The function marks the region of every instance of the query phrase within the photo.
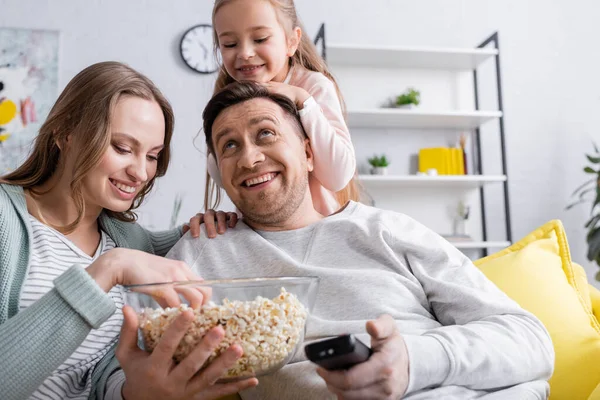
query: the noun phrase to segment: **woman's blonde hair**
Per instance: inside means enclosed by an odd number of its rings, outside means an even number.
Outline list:
[[[308,70],[321,73],[333,82],[337,93],[344,116],[346,115],[346,109],[344,100],[338,85],[323,59],[318,53],[317,49],[308,36],[304,34],[304,30],[296,11],[294,0],[264,0],[270,2],[279,16],[283,17],[285,21],[280,20],[281,25],[287,29],[289,35],[294,28],[299,27],[303,32],[300,43],[295,53],[290,59],[290,66],[298,65]],[[221,192],[210,176],[207,171],[206,179],[205,198],[205,209],[211,208],[215,208],[219,205],[221,198]],[[340,205],[344,205],[347,201],[351,200],[358,201],[360,194],[359,188],[355,176],[344,189],[335,194]],[[223,65],[221,65],[214,88],[214,95],[226,86],[234,81]],[[224,5],[234,0],[215,0],[212,17],[213,33],[216,53],[219,48],[218,36],[215,27],[215,17],[219,9]]]
[[[31,153],[24,163],[12,172],[0,178],[0,183],[17,185],[29,190],[33,195],[43,195],[36,187],[45,183],[64,166],[64,157],[74,157],[73,177],[70,183],[71,194],[77,209],[77,217],[75,221],[65,226],[55,227],[66,233],[72,232],[80,222],[85,212],[85,204],[82,189],[83,179],[100,161],[110,144],[110,120],[117,103],[122,96],[133,96],[157,102],[163,113],[165,121],[164,148],[158,156],[156,176],[150,180],[135,198],[130,209],[123,212],[105,210],[109,216],[123,221],[134,222],[137,217],[133,210],[137,208],[152,188],[156,177],[163,176],[166,172],[170,158],[170,143],[174,127],[174,115],[170,104],[150,79],[126,65],[116,62],[101,62],[88,67],[76,75],[68,84],[60,95],[38,133]],[[69,148],[64,147],[69,137]]]

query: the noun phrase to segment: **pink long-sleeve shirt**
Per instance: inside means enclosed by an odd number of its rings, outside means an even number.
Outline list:
[[[345,187],[351,181],[356,169],[356,161],[355,152],[334,83],[321,73],[308,70],[302,67],[294,66],[284,82],[302,88],[311,95],[299,112],[304,129],[310,140],[314,158],[314,170],[309,178],[309,184],[315,209],[324,215],[329,215],[338,210],[339,206],[334,193]]]

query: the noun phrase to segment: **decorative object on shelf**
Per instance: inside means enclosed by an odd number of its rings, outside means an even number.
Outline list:
[[[439,175],[437,169],[433,168],[431,168],[424,172],[419,171],[415,174],[418,176],[437,176]]]
[[[464,175],[465,173],[463,151],[461,148],[452,148],[441,147],[437,148],[424,148],[419,150],[418,159],[418,172],[428,174],[430,170],[435,169],[438,175]]]
[[[593,142],[594,154],[592,155],[586,154],[587,160],[593,165],[584,167],[584,172],[594,175],[593,177],[580,186],[573,192],[572,196],[578,199],[574,202],[567,206],[567,210],[577,205],[584,203],[591,202],[590,219],[586,222],[585,226],[588,230],[586,238],[588,246],[587,259],[594,262],[600,267],[600,151],[597,145]],[[596,280],[600,281],[600,271],[595,276]],[[588,194],[591,194],[591,198]]]
[[[380,156],[375,155],[367,160],[372,167],[371,172],[372,175],[387,175],[387,167],[389,166],[389,162],[384,154]]]
[[[468,173],[467,161],[467,157],[465,149],[466,149],[466,144],[467,136],[465,133],[461,133],[459,140],[459,146],[462,152],[463,172],[463,174],[467,175]]]
[[[470,212],[470,207],[465,202],[461,201],[458,205],[454,219],[453,234],[454,237],[464,237],[468,238],[469,236],[466,229],[466,223],[469,218]]]
[[[180,54],[185,64],[194,71],[203,74],[211,74],[217,71],[219,67],[219,63],[213,50],[213,29],[211,25],[207,24],[199,24],[188,29],[182,36],[180,44]]]
[[[413,108],[420,104],[420,92],[412,88],[408,88],[404,93],[398,96],[395,101],[394,106],[400,108]]]

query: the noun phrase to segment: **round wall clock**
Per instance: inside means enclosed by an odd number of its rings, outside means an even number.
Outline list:
[[[206,74],[211,74],[217,71],[219,67],[219,63],[215,56],[213,49],[213,29],[211,25],[207,24],[201,24],[192,27],[186,31],[182,37],[180,44],[180,53],[185,64],[193,70],[199,73]]]

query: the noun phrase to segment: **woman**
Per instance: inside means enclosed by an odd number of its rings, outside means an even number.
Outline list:
[[[172,107],[150,80],[127,66],[113,61],[90,66],[78,74],[64,89],[41,128],[30,156],[20,167],[0,179],[0,383],[3,399],[44,398],[111,398],[129,392],[128,399],[148,390],[157,396],[214,398],[255,385],[256,379],[225,385],[212,385],[216,378],[242,354],[239,346],[234,346],[202,374],[181,373],[180,369],[202,364],[222,337],[222,329],[217,329],[200,344],[194,359],[186,360],[176,367],[171,365],[168,352],[189,323],[189,315],[183,315],[161,347],[163,359],[155,360],[131,351],[131,332],[135,327],[135,313],[126,307],[125,331],[128,342],[119,349],[121,365],[125,371],[135,371],[131,379],[125,379],[114,356],[114,349],[123,320],[121,285],[178,280],[197,279],[184,263],[162,258],[181,236],[183,229],[151,234],[136,224],[134,211],[152,189],[155,178],[165,174],[169,161],[169,149],[174,123]],[[156,369],[152,362],[164,362],[168,379],[151,378]],[[176,293],[164,293],[168,303],[178,304]],[[191,220],[197,233],[199,217]]]

